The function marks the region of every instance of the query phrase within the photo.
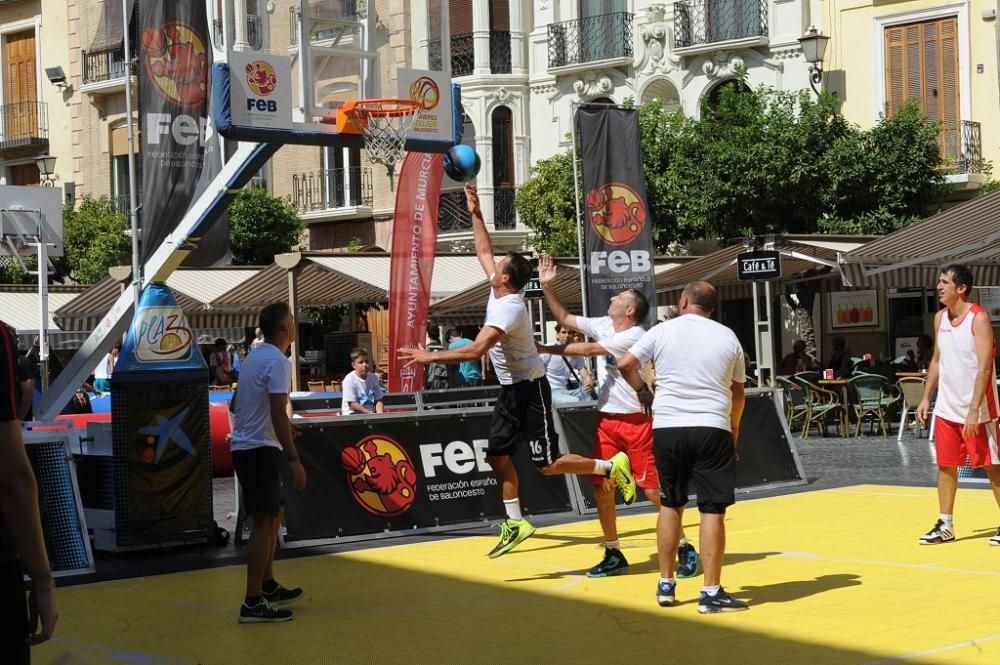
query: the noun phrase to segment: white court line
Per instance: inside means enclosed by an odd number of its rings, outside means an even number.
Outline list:
[[[864,665],[879,665],[885,663],[897,662],[934,654],[969,646],[975,646],[978,644],[994,640],[1000,639],[1000,634],[996,634],[968,641],[943,646],[912,653],[866,662]]]
[[[777,556],[796,559],[824,561],[822,562],[886,566],[928,570],[936,572],[941,572],[988,576],[1000,576],[1000,571],[995,570],[987,571],[944,567],[934,563],[910,563],[895,561],[856,559],[829,557],[811,553],[797,552],[779,552]]]

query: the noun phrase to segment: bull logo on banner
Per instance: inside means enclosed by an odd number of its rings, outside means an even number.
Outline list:
[[[648,213],[643,200],[635,190],[625,184],[614,182],[592,190],[586,195],[586,203],[590,216],[592,228],[608,245],[617,246],[627,245],[637,238],[645,226],[648,219]]]
[[[172,21],[159,28],[149,28],[142,35],[145,67],[158,91],[168,99],[183,108],[200,107],[207,97],[208,54],[204,41],[194,28],[179,21]]]
[[[341,465],[347,472],[350,487],[354,497],[365,510],[379,516],[393,516],[406,512],[415,500],[417,479],[414,464],[405,449],[395,441],[383,435],[376,434],[369,436],[346,448],[341,454]]]

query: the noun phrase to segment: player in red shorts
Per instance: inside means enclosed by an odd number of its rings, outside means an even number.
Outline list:
[[[617,453],[624,452],[628,455],[635,481],[650,502],[659,510],[660,504],[660,483],[653,456],[652,420],[644,411],[633,388],[623,379],[615,363],[646,331],[638,324],[645,319],[649,307],[644,294],[634,289],[625,290],[612,298],[605,317],[589,318],[570,314],[558,299],[553,286],[557,268],[551,257],[543,256],[539,263],[539,279],[549,307],[559,324],[579,331],[597,342],[547,346],[540,349],[543,353],[561,353],[565,355],[594,356],[598,357],[598,414],[593,452],[594,459],[607,459]],[[614,485],[601,476],[592,476],[599,518],[605,538],[605,554],[603,560],[587,572],[588,577],[603,577],[623,573],[629,565],[621,551],[617,533]],[[687,540],[682,529],[677,572],[677,577],[693,577],[697,572],[699,560],[696,550]]]
[[[936,386],[939,390],[935,405],[935,440],[938,468],[939,517],[932,529],[918,539],[921,544],[938,544],[954,540],[953,510],[958,484],[958,470],[968,455],[972,467],[983,467],[990,481],[996,502],[1000,505],[1000,455],[998,451],[997,421],[1000,417],[994,361],[996,352],[992,327],[988,313],[978,305],[968,302],[967,298],[973,286],[973,275],[966,265],[952,264],[942,270],[937,285],[938,298],[944,307],[935,317],[936,342],[923,397],[917,409],[918,416],[925,424],[930,410],[929,400]],[[1000,547],[1000,528],[988,543]]]

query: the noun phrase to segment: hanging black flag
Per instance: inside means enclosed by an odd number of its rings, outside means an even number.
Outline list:
[[[644,184],[637,110],[585,104],[578,109],[578,118],[582,155],[585,214],[585,265],[588,287],[588,311],[591,316],[605,316],[611,297],[626,289],[635,288],[645,295],[650,305],[650,312],[644,324],[648,327],[656,322],[656,301],[650,216]]]
[[[139,4],[140,37],[135,49],[138,60],[140,84],[140,112],[143,185],[142,192],[142,260],[144,264],[177,225],[192,203],[222,168],[218,136],[211,125],[209,83],[212,54],[205,3],[198,0],[145,0]],[[221,262],[228,254],[228,227],[223,219],[214,224],[184,264],[203,266]]]

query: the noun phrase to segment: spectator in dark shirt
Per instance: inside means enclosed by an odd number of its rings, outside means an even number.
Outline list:
[[[845,338],[841,336],[836,336],[832,338],[833,351],[824,369],[832,369],[836,378],[845,378],[851,375],[853,365],[850,354]]]

